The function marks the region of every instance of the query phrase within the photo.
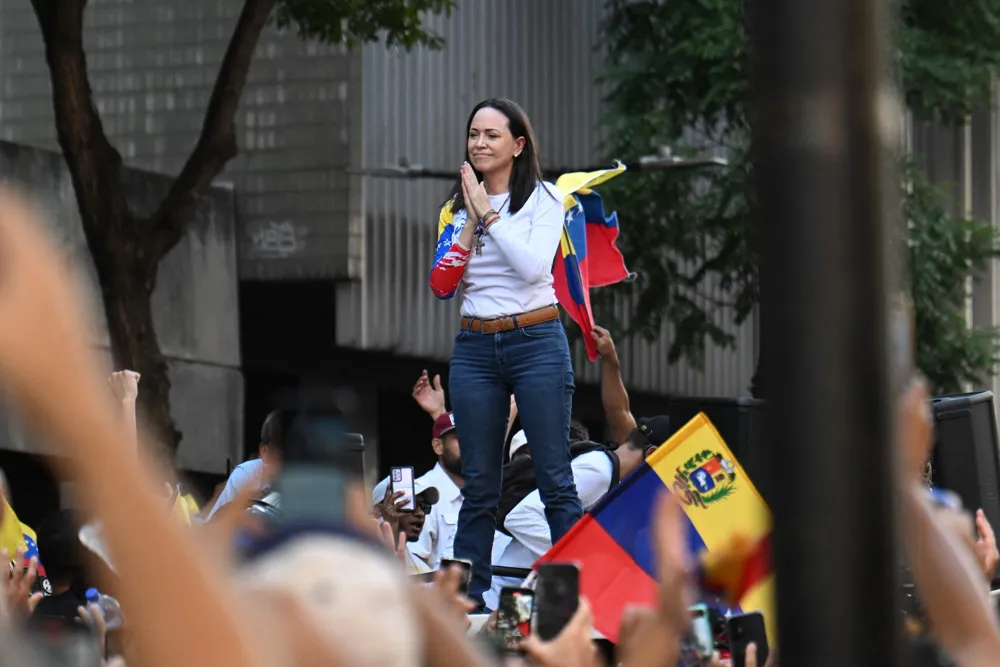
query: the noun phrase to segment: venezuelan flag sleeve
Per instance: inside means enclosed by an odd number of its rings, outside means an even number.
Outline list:
[[[463,247],[454,237],[456,217],[451,210],[452,201],[448,201],[440,210],[438,228],[438,233],[434,261],[430,276],[430,284],[432,292],[440,299],[449,299],[453,297],[457,290],[470,256],[471,249]],[[464,212],[459,211],[460,222],[464,221]]]
[[[594,324],[589,295],[590,288],[615,284],[627,278],[629,274],[621,254],[616,245],[619,229],[616,213],[605,214],[602,198],[592,188],[624,172],[627,167],[619,161],[613,169],[586,173],[582,172],[565,174],[555,184],[563,194],[564,228],[553,266],[554,287],[558,301],[581,329],[589,358],[593,361],[597,358],[596,344],[588,334],[593,328]]]
[[[581,567],[581,593],[589,599],[594,613],[595,628],[612,642],[617,640],[621,615],[628,606],[654,606],[657,598],[656,564],[650,536],[656,499],[661,492],[672,492],[684,508],[688,526],[688,544],[693,556],[700,557],[724,554],[738,537],[751,544],[769,543],[771,520],[769,509],[738,462],[707,418],[701,413],[673,436],[589,512],[538,562],[575,562]],[[734,582],[739,611],[763,611],[770,638],[774,640],[773,581],[769,560],[762,564],[759,558],[748,558],[729,565],[729,571],[718,573],[717,578]]]

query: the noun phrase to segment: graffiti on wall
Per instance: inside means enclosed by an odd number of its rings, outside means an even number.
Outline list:
[[[250,246],[251,256],[255,259],[283,259],[303,253],[306,247],[307,228],[288,221],[261,221],[248,224],[247,234]]]

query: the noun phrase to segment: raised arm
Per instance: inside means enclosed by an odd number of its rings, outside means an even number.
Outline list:
[[[551,273],[553,263],[562,233],[564,216],[562,193],[553,185],[544,182],[542,187],[534,193],[534,213],[529,235],[525,238],[512,231],[502,218],[488,227],[488,235],[496,241],[497,246],[507,261],[522,280],[531,283],[538,282]]]
[[[612,337],[606,329],[595,326],[591,334],[597,345],[597,350],[601,360],[601,399],[606,418],[610,428],[612,440],[616,443],[622,443],[636,426],[636,421],[630,410],[630,401],[621,376],[620,363]]]
[[[22,199],[0,192],[0,243],[4,259],[0,299],[0,375],[41,434],[62,447],[65,456],[54,457],[56,465],[80,483],[80,499],[88,511],[101,517],[121,581],[121,601],[130,614],[138,663],[152,667],[252,667],[264,664],[256,637],[245,630],[245,619],[214,562],[209,563],[187,534],[166,514],[145,456],[125,456],[119,415],[108,404],[100,360],[79,334],[89,329],[74,282],[50,240],[40,231],[45,227]]]
[[[130,370],[114,372],[108,379],[117,407],[121,410],[123,433],[134,450],[138,442],[136,416],[136,406],[138,391],[139,374]]]
[[[471,221],[464,225],[457,240],[453,240],[454,232],[454,216],[451,210],[451,201],[441,209],[438,227],[438,237],[433,266],[430,275],[430,288],[438,299],[451,299],[455,294],[469,260],[476,225]]]

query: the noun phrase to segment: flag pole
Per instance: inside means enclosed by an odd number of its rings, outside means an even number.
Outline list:
[[[839,0],[831,3],[796,0],[749,0],[753,64],[752,151],[759,207],[755,215],[762,244],[762,346],[768,359],[769,474],[771,478],[780,661],[789,665],[873,667],[898,664],[897,555],[895,550],[893,419],[887,352],[887,293],[893,286],[888,241],[897,182],[892,171],[893,126],[901,119],[887,65],[888,0]]]

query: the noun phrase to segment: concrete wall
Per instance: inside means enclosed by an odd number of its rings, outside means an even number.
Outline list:
[[[361,245],[352,241],[348,219],[351,197],[347,168],[349,157],[349,85],[361,58],[342,47],[303,42],[293,33],[283,34],[269,26],[260,39],[237,117],[240,153],[223,175],[239,192],[241,276],[253,279],[351,277]],[[91,84],[107,133],[130,167],[176,175],[195,144],[218,68],[243,3],[239,0],[176,0],[166,3],[149,0],[89,0],[85,15],[85,43]],[[49,76],[39,29],[29,1],[0,0],[0,139],[56,150]]]
[[[227,456],[238,462],[242,452],[243,381],[240,371],[240,346],[238,324],[236,251],[234,242],[235,210],[233,191],[228,188],[214,188],[206,198],[187,237],[168,254],[161,265],[153,301],[154,321],[163,352],[167,355],[172,386],[171,398],[174,417],[184,436],[176,461],[180,468],[224,474]],[[96,327],[85,335],[104,349],[108,344],[95,271],[85,242],[70,177],[60,154],[0,141],[0,178],[22,185],[45,212],[52,229],[87,289]],[[135,210],[140,214],[151,212],[166,191],[170,178],[129,169],[125,175],[125,186]],[[0,419],[0,448],[34,452],[45,452],[49,448],[26,434],[17,416],[9,414]]]

